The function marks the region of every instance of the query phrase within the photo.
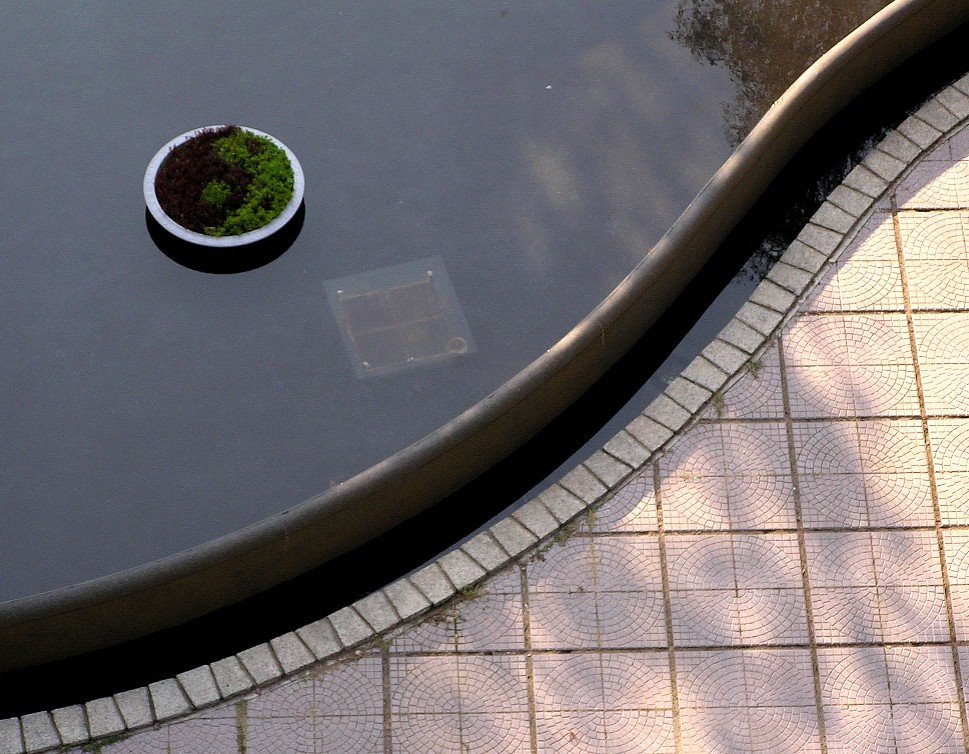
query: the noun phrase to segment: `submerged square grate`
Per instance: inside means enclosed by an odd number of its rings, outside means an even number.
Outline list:
[[[327,282],[327,294],[357,376],[365,377],[391,373],[472,353],[474,348],[469,329],[441,259],[437,257]]]

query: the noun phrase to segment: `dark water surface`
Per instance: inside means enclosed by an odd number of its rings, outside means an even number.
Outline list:
[[[6,1],[0,11],[0,395],[0,601],[105,575],[189,548],[289,508],[412,443],[480,400],[552,345],[609,293],[674,221],[769,104],[812,60],[887,2],[883,0],[694,0],[634,2],[327,2],[307,9],[294,3],[211,3],[160,7],[79,0],[42,4]],[[141,182],[146,163],[161,145],[184,130],[211,123],[240,123],[274,134],[296,152],[306,174],[306,213],[301,235],[284,255],[262,268],[234,275],[203,274],[178,265],[155,248],[146,229]],[[435,257],[442,260],[474,341],[475,352],[386,376],[357,379],[326,296],[326,282]]]

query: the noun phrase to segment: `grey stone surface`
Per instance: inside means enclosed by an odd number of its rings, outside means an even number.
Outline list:
[[[192,704],[197,708],[219,701],[220,695],[215,679],[209,666],[203,666],[178,674],[176,677]]]
[[[872,197],[844,185],[840,185],[829,194],[828,201],[843,209],[847,213],[856,217],[860,217],[872,207]]]
[[[314,656],[295,632],[290,632],[269,641],[271,646],[277,658],[285,673],[289,674],[306,667],[315,661]]]
[[[847,233],[852,227],[856,221],[856,217],[829,201],[825,201],[812,217],[810,222],[840,233]]]
[[[211,669],[222,697],[227,698],[249,690],[253,687],[254,683],[237,657],[228,657],[221,660],[211,663]]]
[[[324,618],[295,630],[297,634],[300,637],[317,659],[323,659],[341,650],[342,646],[336,633],[329,621]]]
[[[559,526],[557,519],[548,511],[539,498],[533,498],[515,512],[514,517],[540,539],[554,532]]]
[[[739,370],[750,356],[737,348],[719,339],[715,339],[714,342],[705,348],[702,353],[706,358],[717,365],[722,369],[731,374]]]
[[[88,702],[85,704],[91,737],[95,739],[114,734],[120,733],[125,730],[125,723],[112,697],[103,697]]]
[[[608,487],[616,485],[633,470],[630,466],[600,450],[595,452],[584,461],[585,466]]]
[[[863,164],[877,175],[887,181],[891,182],[901,174],[906,168],[906,163],[884,152],[877,148],[875,148],[864,157]]]
[[[562,524],[566,523],[584,510],[587,506],[582,500],[557,483],[540,493],[539,498],[552,515]]]
[[[657,450],[673,436],[673,431],[645,416],[639,416],[626,426],[626,430],[638,441],[651,451]]]
[[[375,632],[381,632],[396,624],[400,619],[387,597],[382,592],[377,591],[357,601],[353,606]]]
[[[434,604],[439,604],[454,596],[456,590],[438,565],[433,563],[412,574],[409,579],[413,585],[417,588]]]
[[[848,187],[874,198],[878,197],[884,192],[888,185],[886,181],[869,170],[863,165],[858,165],[848,174],[843,183]],[[827,251],[824,249],[818,249],[821,251]]]
[[[475,582],[484,577],[486,573],[482,567],[464,552],[459,549],[450,552],[439,559],[438,563],[456,589],[461,590],[468,588]]]
[[[796,298],[794,294],[769,280],[762,280],[748,301],[783,314],[790,310],[794,303]],[[750,321],[744,320],[748,324],[753,325]]]
[[[774,264],[769,273],[768,278],[782,287],[798,295],[804,292],[811,281],[813,277],[810,273],[787,264],[781,260]]]
[[[794,241],[782,255],[781,260],[785,263],[811,273],[815,273],[819,272],[828,260],[828,256],[798,241]]]
[[[681,376],[713,392],[722,388],[729,376],[713,363],[701,356],[697,356],[681,374]],[[629,431],[642,442],[643,441],[635,431]],[[647,446],[654,450],[659,446]]]
[[[24,715],[21,719],[21,724],[26,752],[39,752],[60,746],[61,740],[50,715],[46,711]]]
[[[878,145],[879,149],[907,163],[911,162],[920,155],[922,148],[897,130],[893,129]]]
[[[699,410],[712,394],[711,391],[691,381],[677,376],[666,388],[664,393],[692,414]],[[731,333],[739,337],[742,333]]]
[[[969,100],[964,93],[953,87],[948,87],[937,93],[937,98],[945,108],[961,119],[969,117]]]
[[[561,485],[576,495],[586,503],[593,503],[608,490],[585,466],[579,465],[563,476],[559,481]]]
[[[85,742],[89,739],[90,735],[84,710],[81,705],[73,705],[52,710],[52,716],[62,742],[66,745],[77,744]]]
[[[263,643],[237,653],[238,658],[249,674],[258,685],[282,676],[283,671],[277,662],[268,643]]]
[[[114,698],[116,703],[128,729],[136,728],[152,724],[155,720],[148,689],[144,686],[115,694]]]
[[[722,340],[749,354],[755,353],[762,345],[764,341],[764,335],[734,317],[720,333],[718,337]],[[681,403],[694,413],[711,396],[708,391],[703,400],[693,405],[688,405]],[[672,382],[671,387],[678,382],[684,382],[691,384],[684,380],[679,379]],[[667,389],[668,395],[671,390]]]
[[[955,115],[945,108],[935,97],[929,100],[917,111],[916,115],[921,119],[940,131],[945,132],[957,124],[958,120]]]
[[[415,587],[407,579],[399,579],[384,588],[384,592],[402,618],[406,620],[418,614],[431,607],[431,602]]]
[[[345,607],[328,616],[342,644],[347,647],[351,647],[370,638],[373,632],[359,614],[351,608]]]
[[[682,427],[690,417],[691,413],[664,394],[660,394],[644,410],[643,415],[675,431]],[[705,353],[706,357],[716,364],[716,360],[711,358],[709,354]]]
[[[159,721],[169,720],[192,711],[192,707],[177,681],[172,678],[149,684],[149,690],[156,716]]]
[[[481,532],[463,545],[461,549],[465,552],[484,568],[490,571],[502,566],[509,558],[508,554],[504,551],[491,535],[486,532]]]
[[[766,308],[758,304],[747,302],[738,312],[737,319],[743,322],[764,335],[769,336],[783,320],[783,314],[775,310]]]
[[[969,74],[966,74],[954,82],[952,85],[961,91],[965,94],[969,95]]]
[[[619,459],[633,468],[637,468],[647,461],[650,455],[650,451],[625,430],[621,430],[604,445],[604,449],[611,455]],[[703,389],[693,383],[688,383],[701,391]]]
[[[18,718],[9,718],[5,719],[0,719],[0,754],[23,754],[24,748],[21,732],[20,722]]]
[[[537,542],[538,538],[513,518],[506,518],[496,523],[490,528],[490,532],[506,551],[513,557],[517,556]]]
[[[898,131],[925,150],[942,136],[942,132],[927,123],[915,115],[912,115],[905,119],[897,128]]]
[[[831,254],[838,246],[841,242],[843,238],[842,234],[816,224],[809,222],[800,232],[797,239],[803,243],[825,254]]]

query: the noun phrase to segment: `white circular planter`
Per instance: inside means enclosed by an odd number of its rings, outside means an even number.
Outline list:
[[[268,238],[284,227],[296,214],[303,199],[305,183],[302,168],[295,155],[287,146],[271,135],[246,126],[238,127],[247,132],[268,139],[285,152],[293,171],[294,181],[292,196],[281,214],[265,226],[240,235],[216,237],[189,230],[172,220],[159,205],[155,190],[156,176],[163,162],[174,148],[192,139],[204,131],[224,127],[220,125],[199,127],[176,137],[163,146],[154,156],[147,167],[143,184],[144,197],[148,210],[156,221],[173,236],[196,245],[217,248],[227,248],[245,246]]]

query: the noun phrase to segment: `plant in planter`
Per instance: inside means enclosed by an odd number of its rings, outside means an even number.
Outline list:
[[[267,238],[292,218],[302,200],[303,176],[298,162],[288,148],[267,134],[247,128],[227,125],[205,127],[183,134],[165,145],[151,162],[145,176],[144,191],[149,210],[162,227],[181,239],[205,246],[238,246]]]

